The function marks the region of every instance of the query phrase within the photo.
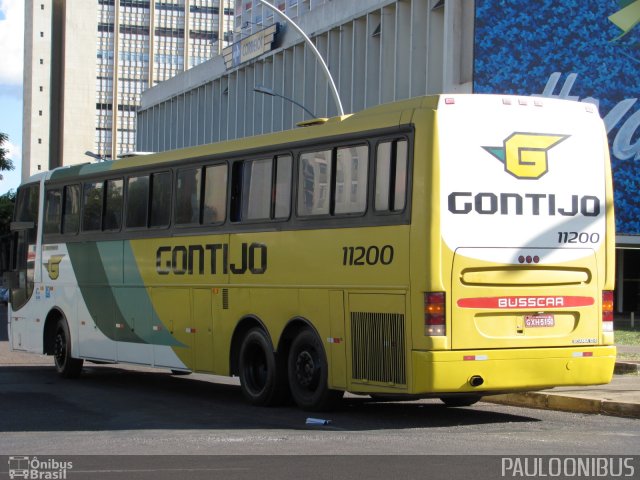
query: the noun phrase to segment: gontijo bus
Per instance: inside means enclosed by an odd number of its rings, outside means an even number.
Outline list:
[[[484,394],[610,382],[614,364],[613,327],[614,229],[611,176],[604,125],[593,105],[554,99],[473,95],[443,95],[400,101],[289,131],[116,161],[61,168],[32,177],[18,189],[10,264],[11,289],[9,328],[12,349],[54,355],[57,371],[66,378],[79,375],[84,361],[132,363],[170,369],[240,376],[242,393],[254,404],[271,406],[291,396],[302,409],[325,409],[346,391],[372,395],[440,397],[449,406],[471,405]]]

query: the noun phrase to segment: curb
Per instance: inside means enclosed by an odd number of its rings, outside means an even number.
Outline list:
[[[577,413],[598,414],[623,417],[640,418],[640,404],[634,403],[627,403],[604,400],[564,396],[560,394],[554,394],[538,392],[525,392],[492,396],[481,399],[486,402],[512,406],[564,411]]]

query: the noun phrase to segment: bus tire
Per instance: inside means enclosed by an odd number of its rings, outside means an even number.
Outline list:
[[[476,403],[480,400],[481,396],[471,395],[466,396],[462,396],[442,397],[440,399],[448,408],[455,407],[465,407],[470,406]]]
[[[288,373],[289,385],[293,399],[299,407],[305,410],[316,411],[328,410],[336,407],[344,392],[328,389],[328,365],[322,344],[315,332],[307,328],[299,332],[291,345],[288,357]]]
[[[259,406],[273,406],[281,404],[287,396],[286,375],[285,366],[280,363],[265,332],[262,328],[256,327],[249,330],[243,340],[239,354],[239,374],[242,393],[251,404]]]
[[[77,359],[72,357],[71,346],[71,339],[67,322],[64,318],[60,318],[57,323],[54,336],[54,359],[56,370],[61,377],[68,378],[76,378],[81,374],[83,363],[83,359]]]

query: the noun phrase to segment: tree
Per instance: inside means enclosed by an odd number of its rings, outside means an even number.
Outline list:
[[[3,146],[8,140],[8,135],[4,133],[0,132],[0,171],[9,171],[14,169],[13,163],[11,159],[7,158],[8,150]]]
[[[16,192],[11,190],[5,194],[0,196],[0,236],[6,234],[10,233],[10,224],[12,220],[14,205],[15,204]]]

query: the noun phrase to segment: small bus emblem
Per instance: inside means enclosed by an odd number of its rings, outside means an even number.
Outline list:
[[[521,179],[538,179],[548,172],[548,158],[547,151],[569,137],[568,135],[521,133],[516,132],[512,134],[504,140],[502,147],[491,147],[487,146],[481,147],[484,149],[504,164],[506,171],[515,177]]]

